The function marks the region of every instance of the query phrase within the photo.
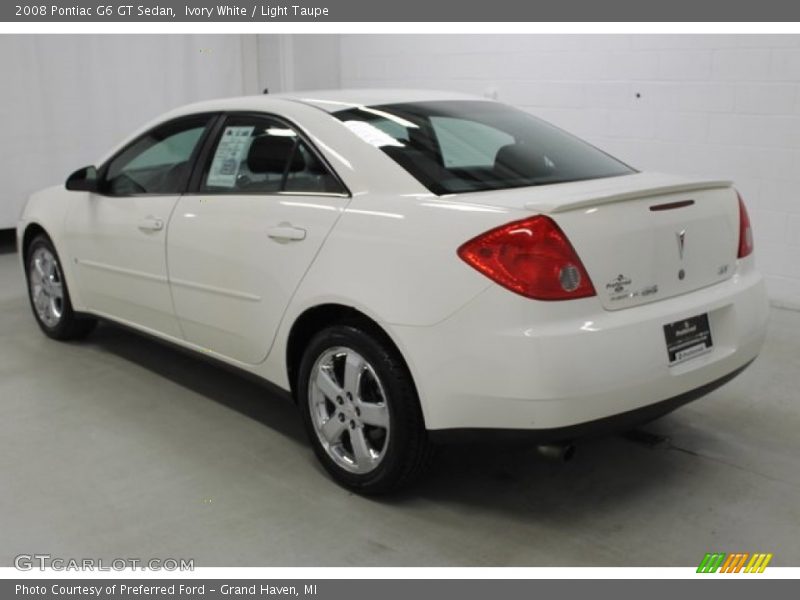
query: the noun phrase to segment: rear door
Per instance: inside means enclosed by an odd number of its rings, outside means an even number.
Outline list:
[[[280,118],[264,115],[230,115],[218,126],[193,178],[192,191],[179,200],[169,227],[168,244],[168,265],[175,308],[185,339],[212,352],[243,363],[255,364],[265,360],[284,312],[295,290],[331,228],[349,200],[349,194],[321,156],[297,130]]]

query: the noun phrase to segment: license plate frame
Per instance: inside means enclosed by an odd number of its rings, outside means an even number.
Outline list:
[[[713,351],[713,339],[707,312],[663,325],[669,366],[677,365]]]

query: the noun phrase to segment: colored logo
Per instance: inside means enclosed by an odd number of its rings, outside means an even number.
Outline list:
[[[772,553],[756,553],[752,554],[746,553],[706,553],[703,559],[697,569],[696,573],[763,573],[773,557]]]

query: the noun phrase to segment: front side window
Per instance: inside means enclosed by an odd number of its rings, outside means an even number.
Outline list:
[[[192,156],[209,121],[209,116],[201,115],[167,123],[152,130],[139,138],[110,161],[101,178],[100,187],[101,191],[108,195],[153,194],[175,194],[182,193],[190,172]]]
[[[379,148],[431,191],[440,195],[444,194],[503,189],[603,178],[634,173],[633,169],[585,142],[527,113],[496,102],[467,100],[463,101],[438,101],[349,108],[333,114],[350,130],[365,141]]]
[[[238,116],[229,118],[225,123],[208,160],[202,177],[200,191],[204,193],[264,194],[283,192],[310,193],[344,193],[343,187],[295,130],[278,120],[267,117]]]

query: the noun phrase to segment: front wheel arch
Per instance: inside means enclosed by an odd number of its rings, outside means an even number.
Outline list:
[[[45,230],[39,224],[30,224],[23,233],[22,248],[23,261],[26,283],[26,291],[35,320],[44,334],[51,338],[62,341],[80,339],[89,334],[95,327],[97,322],[95,318],[74,311],[70,297],[69,288],[63,264],[53,240]],[[31,283],[30,261],[32,249],[37,246],[49,251],[55,259],[63,292],[62,303],[62,313],[55,323],[45,323],[35,307]]]
[[[22,239],[20,243],[20,248],[23,260],[23,264],[27,266],[28,254],[31,243],[37,236],[41,235],[47,238],[55,248],[52,238],[44,228],[39,224],[34,222],[29,224],[28,224],[24,231]]]

